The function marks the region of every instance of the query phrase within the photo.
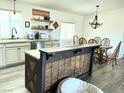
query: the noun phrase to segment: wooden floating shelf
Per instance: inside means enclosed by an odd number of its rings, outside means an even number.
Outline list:
[[[45,16],[50,16],[50,12],[48,11],[36,9],[32,9],[32,15]]]
[[[53,29],[48,29],[36,28],[30,28],[33,30],[42,30],[53,31]]]
[[[31,19],[32,21],[43,22],[47,22],[52,23],[54,21],[49,20],[51,21],[47,20],[37,19]]]

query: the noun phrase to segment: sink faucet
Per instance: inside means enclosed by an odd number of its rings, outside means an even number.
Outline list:
[[[12,29],[12,32],[11,39],[14,39],[15,35],[13,33],[14,30],[17,35],[17,30],[14,26]]]

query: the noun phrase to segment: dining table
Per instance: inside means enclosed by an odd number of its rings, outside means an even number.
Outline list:
[[[105,46],[101,45],[98,50],[97,56],[99,57],[97,58],[99,63],[104,64],[102,63],[107,63],[108,61],[108,51],[110,48],[111,50],[113,46],[109,45],[110,46]]]

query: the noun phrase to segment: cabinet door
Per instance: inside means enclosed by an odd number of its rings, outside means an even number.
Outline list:
[[[4,51],[5,52],[3,48],[1,48],[0,51],[0,67],[5,66],[5,56],[4,53],[5,55]]]
[[[23,46],[25,47],[20,47],[20,62],[24,62],[25,60],[25,51],[30,50],[30,46]]]
[[[7,64],[11,64],[16,63],[19,61],[19,55],[17,47],[12,47],[10,48],[6,48],[6,60]]]

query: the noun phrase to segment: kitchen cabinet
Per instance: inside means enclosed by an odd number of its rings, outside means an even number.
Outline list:
[[[10,64],[16,63],[20,60],[17,59],[19,59],[18,50],[16,47],[9,47],[11,48],[6,48],[6,61],[7,65]]]
[[[4,45],[0,45],[0,67],[6,66],[5,65],[5,49]]]
[[[44,42],[43,46],[44,48],[57,47],[59,46],[59,41],[57,40],[53,40],[55,41],[48,41]]]
[[[22,46],[24,47],[20,47],[20,52],[19,50],[20,56],[20,62],[24,62],[25,60],[25,53],[24,52],[28,50],[30,50],[30,46]]]
[[[59,40],[49,40],[47,41],[36,41],[31,43],[31,48],[34,49],[47,48],[55,47],[59,47]]]
[[[25,58],[24,53],[26,50],[30,50],[30,43],[15,43],[13,44],[6,44],[6,64],[8,65],[16,63],[24,62]]]

